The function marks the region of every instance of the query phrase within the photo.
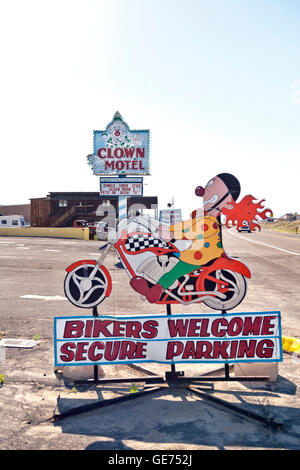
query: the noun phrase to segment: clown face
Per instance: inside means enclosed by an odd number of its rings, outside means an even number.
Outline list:
[[[204,188],[202,186],[198,186],[195,191],[196,195],[203,198],[203,207],[205,212],[210,215],[217,217],[221,212],[224,207],[228,208],[232,208],[231,202],[233,201],[233,198],[229,191],[228,187],[224,182],[219,176],[216,176],[209,181]]]
[[[124,138],[126,134],[126,127],[124,123],[120,122],[114,122],[109,128],[109,133],[113,141],[117,142]]]

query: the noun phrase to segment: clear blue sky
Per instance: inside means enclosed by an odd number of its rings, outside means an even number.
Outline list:
[[[158,195],[161,209],[174,197],[176,207],[194,209],[200,201],[194,195],[194,187],[205,183],[218,172],[232,172],[241,181],[242,195],[253,194],[257,199],[264,198],[277,217],[288,211],[300,211],[299,181],[300,162],[300,2],[296,0],[101,0],[70,1],[2,0],[0,22],[1,74],[0,78],[1,108],[0,171],[1,177],[0,204],[25,203],[32,197],[43,197],[50,191],[98,191],[98,181],[87,164],[86,157],[93,149],[93,129],[104,129],[117,110],[132,129],[151,129],[151,177],[146,178],[145,195]]]

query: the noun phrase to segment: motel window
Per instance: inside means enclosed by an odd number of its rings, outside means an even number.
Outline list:
[[[13,225],[17,226],[18,224],[18,220],[12,220],[12,225]]]
[[[67,200],[59,200],[59,207],[67,207]]]
[[[3,219],[2,221],[1,219],[1,224],[7,224],[7,220]]]

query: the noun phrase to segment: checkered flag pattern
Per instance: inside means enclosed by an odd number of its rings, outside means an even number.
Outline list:
[[[127,251],[134,252],[138,252],[145,249],[152,248],[164,248],[164,249],[168,248],[168,244],[162,240],[157,238],[155,238],[151,235],[147,236],[139,234],[138,234],[130,236],[126,241],[125,244],[125,248]]]

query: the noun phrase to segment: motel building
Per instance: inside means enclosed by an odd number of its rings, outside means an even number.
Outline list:
[[[0,205],[0,213],[2,216],[23,215],[27,225],[34,227],[73,227],[75,220],[85,220],[89,223],[93,223],[101,221],[105,217],[109,217],[112,221],[112,227],[119,216],[118,209],[118,199],[115,197],[102,197],[96,192],[50,192],[47,196],[38,198],[30,198],[30,204],[10,205]],[[142,196],[140,197],[128,197],[127,202],[128,216],[134,216],[138,214],[158,219],[158,200],[157,196]]]
[[[116,221],[119,217],[118,197],[114,196],[100,196],[100,192],[51,192],[45,197],[30,199],[30,225],[33,227],[73,227],[76,220],[85,220],[90,224],[99,222],[103,219],[108,220],[111,227],[115,226]],[[127,212],[128,216],[134,216],[138,214],[158,218],[158,200],[156,196],[127,196]]]

